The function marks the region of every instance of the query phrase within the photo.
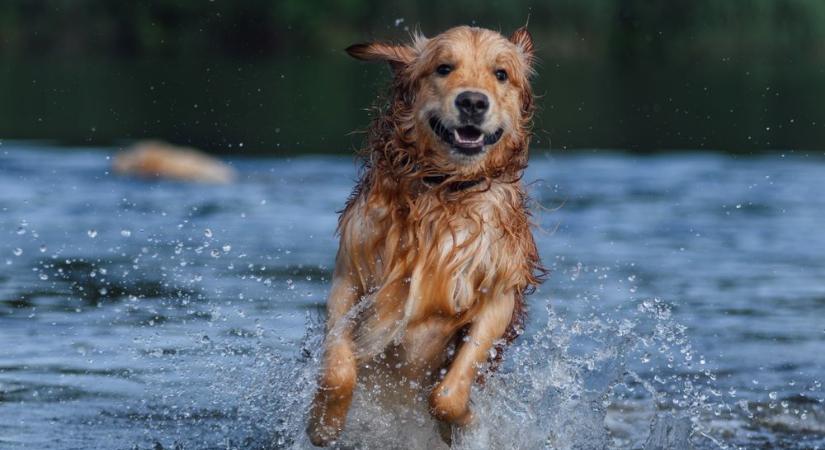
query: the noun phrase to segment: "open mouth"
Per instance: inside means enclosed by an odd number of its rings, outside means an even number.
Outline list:
[[[460,153],[467,155],[474,155],[480,153],[486,145],[493,145],[500,139],[503,133],[503,129],[498,129],[495,133],[487,134],[477,127],[472,125],[464,125],[459,127],[451,128],[446,127],[437,117],[431,117],[429,123],[434,133],[443,141]]]

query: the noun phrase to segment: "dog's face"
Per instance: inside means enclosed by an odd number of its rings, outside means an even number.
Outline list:
[[[475,172],[492,162],[508,158],[507,149],[524,139],[530,99],[529,78],[533,56],[532,42],[526,29],[520,29],[508,39],[498,33],[484,29],[458,26],[430,39],[416,37],[411,45],[405,46],[371,43],[349,47],[348,52],[359,59],[380,59],[389,61],[400,84],[409,90],[409,120],[414,121],[415,141],[429,149],[436,166],[458,173]]]

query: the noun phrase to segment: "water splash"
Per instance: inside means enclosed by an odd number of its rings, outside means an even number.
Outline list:
[[[557,310],[550,306],[532,313],[543,318],[505,355],[506,363],[498,373],[488,377],[482,388],[475,387],[471,399],[477,422],[466,430],[452,430],[453,448],[463,450],[498,448],[529,449],[655,448],[725,448],[706,426],[702,417],[715,409],[732,410],[713,388],[714,375],[708,370],[698,372],[693,369],[695,356],[684,327],[673,319],[670,306],[659,298],[626,304],[621,314],[615,309],[598,312],[596,294],[573,299],[585,314]],[[298,449],[312,448],[304,434],[306,414],[314,390],[319,361],[323,327],[318,316],[307,315],[307,331],[299,347],[286,342],[257,358],[251,378],[241,383],[247,387],[240,410],[243,423],[255,423],[254,429],[270,447]],[[446,448],[437,425],[425,411],[405,408],[389,409],[375,401],[363,386],[356,393],[347,428],[337,447],[370,449],[409,448],[433,449]]]
[[[122,444],[134,448],[309,448],[304,435],[305,414],[314,388],[321,338],[320,313],[304,314],[322,305],[331,270],[318,262],[330,262],[335,250],[335,211],[351,188],[351,162],[320,159],[237,162],[251,171],[263,170],[228,192],[161,184],[152,186],[103,177],[104,159],[100,153],[43,153],[27,150],[6,156],[2,184],[6,213],[0,220],[0,322],[3,340],[14,343],[0,357],[0,427],[8,431],[2,438],[22,448],[86,448]],[[532,311],[526,333],[505,353],[505,366],[472,395],[479,424],[454,438],[456,448],[583,448],[603,446],[610,448],[824,448],[825,400],[822,385],[822,264],[818,214],[822,199],[809,187],[821,184],[822,165],[767,158],[737,159],[700,156],[641,159],[604,155],[533,161],[531,171],[560,182],[558,191],[542,190],[542,204],[565,200],[562,210],[535,218],[556,234],[536,236],[544,258],[555,254],[554,275],[529,301]],[[340,448],[439,447],[439,436],[428,416],[417,411],[381,411],[361,392]],[[68,193],[58,204],[40,202],[41,192]],[[58,178],[48,161],[79,169]],[[718,180],[714,189],[692,190],[696,179]],[[669,219],[675,204],[690,221]],[[763,180],[772,180],[757,189],[742,180]]]
[[[660,300],[642,301],[631,318],[613,318],[615,311],[570,319],[548,307],[545,325],[512,352],[505,372],[491,377],[483,389],[476,389],[473,396],[474,409],[478,412],[478,423],[472,428],[457,434],[460,449],[471,450],[487,448],[550,449],[580,449],[628,447],[637,448],[688,448],[694,444],[688,439],[702,431],[690,421],[707,402],[702,383],[675,372],[671,376],[654,375],[671,389],[658,388],[655,383],[633,370],[636,361],[650,361],[653,355],[668,360],[671,367],[686,367],[677,362],[673,354],[689,348],[683,327],[671,319],[669,307]]]

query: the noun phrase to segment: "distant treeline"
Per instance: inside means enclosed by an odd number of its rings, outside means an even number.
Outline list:
[[[136,58],[145,57],[219,57],[263,58],[276,55],[321,54],[338,50],[352,42],[371,37],[402,39],[411,27],[419,26],[428,34],[456,24],[475,24],[508,31],[529,21],[544,56],[595,58],[611,57],[631,61],[728,57],[731,53],[756,57],[792,48],[795,54],[822,57],[825,52],[825,0],[556,0],[502,0],[483,2],[476,0],[427,0],[415,1],[349,0],[127,0],[3,0],[0,4],[0,57],[75,57],[82,56]]]
[[[458,24],[474,24],[507,33],[528,22],[537,44],[540,67],[532,85],[538,97],[534,146],[546,149],[609,148],[654,151],[665,149],[717,149],[729,151],[823,149],[825,134],[825,0],[114,0],[0,0],[0,139],[47,139],[71,144],[110,145],[151,137],[213,150],[273,153],[292,152],[347,152],[361,144],[363,127],[370,121],[366,111],[388,79],[385,66],[354,63],[342,50],[352,43],[371,39],[404,40],[416,26],[429,36]]]

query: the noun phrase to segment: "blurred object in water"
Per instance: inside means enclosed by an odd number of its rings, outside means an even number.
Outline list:
[[[215,158],[193,148],[176,146],[162,141],[140,141],[130,148],[117,154],[114,159],[113,166],[115,172],[122,175],[135,176],[146,178],[162,178],[194,182],[215,183],[230,183],[235,179],[236,173],[230,166]]]

